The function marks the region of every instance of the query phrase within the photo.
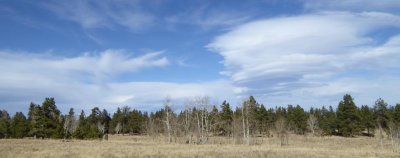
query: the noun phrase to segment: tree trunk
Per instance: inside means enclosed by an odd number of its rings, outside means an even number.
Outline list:
[[[168,136],[168,142],[171,143],[172,141],[171,134],[171,130],[169,116],[169,112],[167,107],[166,110],[166,121]]]
[[[244,107],[242,107],[242,116],[243,130],[243,141],[246,141],[246,131],[245,118],[244,111]]]
[[[204,108],[205,118],[205,141],[203,141],[203,144],[207,143],[209,134],[210,126],[209,125],[208,112],[206,108]]]
[[[204,141],[204,111],[202,111],[201,124],[201,142],[203,145]]]
[[[199,113],[197,112],[196,114],[197,118],[198,130],[197,139],[197,143],[199,143],[200,133],[201,135],[200,122],[199,118],[200,119],[199,117]]]
[[[246,117],[247,131],[247,140],[246,144],[249,145],[250,145],[250,130],[248,117]]]

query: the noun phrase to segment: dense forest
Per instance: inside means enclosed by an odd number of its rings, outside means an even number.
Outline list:
[[[205,144],[210,136],[222,136],[240,139],[245,143],[250,144],[252,137],[271,137],[276,136],[284,138],[288,133],[319,136],[335,135],[347,137],[363,136],[376,136],[376,132],[390,134],[398,133],[400,125],[400,104],[393,106],[388,105],[383,99],[376,100],[375,105],[370,107],[366,105],[356,106],[351,95],[346,94],[336,107],[327,107],[304,109],[299,105],[283,107],[267,107],[258,103],[252,95],[239,106],[233,109],[229,103],[225,101],[220,105],[210,105],[208,97],[196,97],[185,103],[184,109],[178,113],[171,108],[171,101],[169,97],[165,98],[163,108],[158,111],[148,113],[125,106],[117,109],[115,113],[111,115],[106,109],[93,108],[88,115],[83,110],[77,115],[72,107],[67,114],[62,114],[57,107],[54,98],[46,98],[42,104],[31,103],[27,117],[21,112],[17,112],[11,117],[6,110],[0,111],[0,138],[18,138],[31,137],[44,139],[48,138],[59,139],[107,139],[108,134],[127,134],[148,135],[156,137],[162,135],[167,137],[170,143],[177,137],[187,138],[187,143]]]

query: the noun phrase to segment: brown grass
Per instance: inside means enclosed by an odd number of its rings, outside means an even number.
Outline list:
[[[388,157],[399,158],[400,154],[393,151],[389,140],[385,140],[383,148],[381,146],[377,138],[369,138],[365,137],[353,138],[331,137],[310,137],[290,135],[289,140],[289,145],[281,146],[278,138],[257,138],[258,145],[238,145],[232,144],[233,140],[218,137],[210,138],[210,142],[215,144],[199,145],[191,145],[178,143],[166,144],[166,138],[160,137],[154,138],[146,136],[118,136],[114,135],[109,137],[109,141],[87,140],[75,140],[68,142],[64,142],[60,140],[43,140],[21,139],[6,139],[0,140],[0,157],[4,158],[33,157],[105,157],[109,158],[118,157],[220,157],[277,157],[282,158],[299,157],[303,158],[312,157],[334,158],[339,157],[357,157],[361,158],[370,157]],[[183,141],[183,138],[176,141]]]

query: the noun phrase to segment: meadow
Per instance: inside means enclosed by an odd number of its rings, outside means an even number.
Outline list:
[[[11,158],[30,157],[34,158],[57,157],[71,158],[80,157],[105,157],[109,158],[130,157],[218,157],[252,157],[295,158],[299,157],[303,158],[312,157],[330,158],[349,157],[361,158],[372,157],[399,158],[400,153],[393,150],[390,139],[384,139],[382,145],[380,139],[371,137],[364,137],[348,138],[332,136],[322,137],[317,137],[293,135],[289,135],[288,145],[281,146],[278,138],[274,137],[270,138],[264,137],[253,138],[254,145],[235,144],[234,140],[223,137],[211,137],[207,144],[200,145],[194,144],[185,144],[182,138],[174,139],[174,143],[167,143],[167,138],[160,136],[159,137],[110,135],[108,141],[92,140],[72,140],[68,141],[48,139],[47,140],[33,139],[0,139],[0,157],[5,158]]]

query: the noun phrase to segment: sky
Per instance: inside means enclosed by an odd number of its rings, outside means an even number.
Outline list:
[[[282,106],[299,104],[304,107],[336,106],[344,94],[348,93],[353,96],[357,105],[373,105],[376,99],[381,98],[392,105],[400,102],[400,0],[254,0],[250,1],[236,0],[86,0],[71,0],[67,1],[47,0],[28,1],[20,0],[0,0],[0,109],[5,109],[12,113],[19,111],[26,112],[30,102],[42,103],[45,97],[55,97],[58,108],[65,112],[70,108],[89,110],[95,106],[113,111],[118,107],[126,105],[140,110],[153,111],[162,108],[163,100],[167,96],[171,97],[173,104],[172,109],[179,110],[195,96],[210,96],[210,104],[219,105],[224,99],[236,106],[250,95],[255,96],[256,100],[268,107]]]

